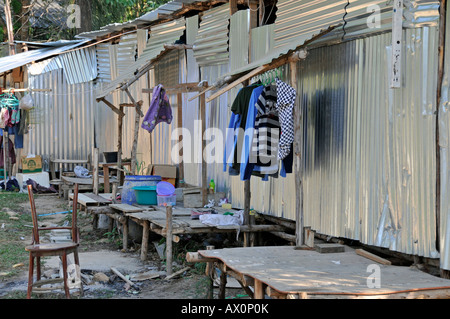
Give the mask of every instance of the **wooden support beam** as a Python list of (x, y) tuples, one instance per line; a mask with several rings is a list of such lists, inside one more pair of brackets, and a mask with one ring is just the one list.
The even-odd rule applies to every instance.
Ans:
[[(183, 103), (182, 93), (178, 93), (177, 96), (177, 128), (181, 129), (182, 127), (183, 129), (183, 112), (182, 101)], [(179, 164), (179, 181), (184, 181), (184, 169), (183, 152), (183, 148), (181, 148), (180, 152), (181, 160)], [(181, 144), (183, 140), (183, 137), (180, 133), (179, 139), (179, 143)]]
[(172, 239), (171, 241), (172, 235), (172, 228), (173, 230), (172, 217), (173, 213), (172, 210), (172, 206), (167, 206), (166, 209), (166, 271), (167, 275), (171, 275), (172, 273)]
[(214, 258), (208, 258), (204, 257), (197, 252), (188, 252), (186, 255), (186, 261), (189, 262), (195, 263), (200, 262), (214, 262), (218, 260)]
[(93, 178), (93, 193), (96, 195), (98, 195), (99, 191), (99, 149), (97, 148), (93, 148), (92, 153), (92, 168), (93, 174), (92, 172)]
[(147, 259), (148, 251), (149, 231), (149, 221), (145, 220), (143, 222), (142, 245), (141, 243), (141, 254), (140, 258), (143, 262), (144, 261)]
[[(214, 270), (214, 262), (210, 261), (212, 262), (207, 262), (206, 269), (206, 275), (208, 276), (209, 282), (206, 299), (213, 299), (214, 282), (213, 278)], [(208, 247), (207, 245), (207, 250), (213, 250), (215, 247), (211, 245), (209, 245)]]
[(254, 288), (254, 299), (264, 299), (264, 291), (265, 285), (262, 281), (258, 280), (255, 279)]
[(391, 265), (392, 263), (388, 260), (371, 253), (366, 251), (362, 249), (356, 249), (355, 252), (359, 255), (384, 265)]
[[(293, 147), (294, 155), (294, 168), (296, 201), (295, 204), (296, 228), (296, 246), (304, 246), (304, 223), (303, 200), (303, 185), (302, 181), (303, 179), (302, 152), (303, 139), (302, 128), (303, 115), (302, 112), (302, 106), (298, 104), (299, 98), (297, 97), (294, 106), (294, 143)], [(292, 87), (297, 88), (297, 61), (290, 61), (290, 73), (291, 77), (290, 81)]]
[(229, 3), (230, 11), (230, 15), (232, 15), (238, 11), (237, 0), (230, 0)]
[(120, 116), (125, 116), (125, 114), (121, 110), (116, 107), (111, 103), (108, 101), (103, 97), (104, 98), (101, 98), (97, 100), (98, 102), (101, 101), (105, 103), (106, 105), (110, 107), (112, 111), (113, 111)]
[[(183, 84), (179, 84), (169, 87), (164, 87), (165, 91), (169, 94), (187, 93), (196, 92), (203, 91), (201, 90), (205, 89), (205, 85), (203, 85), (199, 86), (198, 83), (181, 83)], [(146, 88), (142, 89), (143, 94), (144, 93), (153, 93), (153, 88)]]
[[(117, 143), (118, 143), (117, 147), (118, 153), (117, 164), (118, 168), (119, 168), (121, 168), (122, 164), (122, 159), (123, 147), (122, 143), (123, 129), (123, 118), (125, 114), (123, 111), (123, 107), (120, 107), (120, 112), (124, 115), (119, 115), (118, 120), (118, 139)], [(120, 170), (118, 169), (117, 172), (117, 178), (119, 182), (120, 185), (122, 185), (122, 177), (121, 179), (122, 174)]]
[(208, 87), (208, 88), (204, 90), (192, 97), (187, 100), (190, 102), (195, 99), (202, 95), (203, 95), (207, 92), (213, 89), (214, 87), (215, 86), (212, 86)]
[(202, 129), (201, 128), (202, 144), (202, 152), (201, 150), (202, 158), (202, 162), (201, 166), (202, 170), (202, 200), (203, 206), (207, 204), (208, 198), (208, 193), (207, 170), (207, 166), (204, 154), (205, 149), (206, 145), (206, 142), (204, 138), (204, 134), (206, 130), (206, 108), (205, 95), (201, 95), (200, 98), (200, 117)]
[(135, 123), (134, 132), (133, 143), (131, 153), (131, 169), (130, 169), (132, 174), (136, 174), (137, 164), (137, 160), (136, 156), (137, 152), (137, 146), (138, 142), (139, 132), (140, 117), (144, 117), (144, 113), (143, 115), (141, 108), (143, 101), (136, 102), (135, 100), (129, 91), (127, 87), (124, 90), (132, 102), (135, 106), (136, 110), (135, 119)]

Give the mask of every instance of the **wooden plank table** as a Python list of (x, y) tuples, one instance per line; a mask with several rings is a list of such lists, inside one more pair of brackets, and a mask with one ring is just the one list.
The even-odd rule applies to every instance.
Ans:
[[(110, 191), (110, 183), (109, 172), (110, 168), (115, 169), (113, 168), (117, 169), (117, 164), (119, 163), (115, 162), (111, 163), (102, 162), (98, 165), (103, 169), (104, 181), (104, 191), (105, 193), (109, 193)], [(131, 162), (124, 162), (120, 164), (123, 166), (127, 166), (131, 167)]]
[[(265, 293), (272, 298), (353, 298), (357, 299), (368, 298), (450, 298), (450, 280), (436, 277), (414, 268), (381, 264), (359, 255), (352, 248), (346, 247), (346, 252), (336, 253), (320, 253), (314, 250), (303, 250), (290, 246), (278, 246), (274, 247), (254, 247), (207, 250), (198, 251), (199, 255), (207, 261), (215, 261), (221, 264), (220, 269), (239, 280), (244, 287), (254, 286), (254, 298), (259, 299), (264, 298)], [(368, 286), (374, 273), (374, 269), (378, 269), (380, 277), (379, 287)]]

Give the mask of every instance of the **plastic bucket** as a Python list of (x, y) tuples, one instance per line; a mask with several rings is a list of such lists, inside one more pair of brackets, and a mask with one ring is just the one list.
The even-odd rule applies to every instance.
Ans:
[(137, 203), (135, 191), (132, 187), (145, 186), (156, 186), (161, 180), (161, 176), (145, 175), (127, 175), (124, 182), (121, 195), (122, 203), (131, 205)]
[(143, 205), (156, 205), (157, 203), (156, 186), (136, 186), (132, 188), (135, 192), (136, 200), (138, 204)]

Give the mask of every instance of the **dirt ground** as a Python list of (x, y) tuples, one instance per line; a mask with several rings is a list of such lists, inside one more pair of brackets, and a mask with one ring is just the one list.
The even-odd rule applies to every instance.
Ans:
[[(140, 261), (140, 243), (132, 239), (128, 251), (121, 250), (117, 242), (121, 238), (116, 234), (108, 233), (108, 229), (101, 229), (93, 230), (92, 223), (92, 217), (81, 210), (78, 216), (78, 225), (80, 229), (80, 260), (84, 295), (79, 297), (78, 289), (71, 289), (74, 298), (91, 299), (205, 299), (211, 282), (205, 274), (205, 264), (190, 264), (185, 261), (185, 254), (187, 249), (195, 250), (204, 248), (209, 239), (205, 237), (188, 238), (182, 239), (175, 250), (173, 272), (189, 267), (190, 268), (175, 278), (166, 280), (165, 261), (161, 259), (154, 244), (150, 243), (148, 257), (145, 261)], [(23, 271), (15, 277), (0, 278), (0, 299), (13, 298), (25, 298), (28, 279), (28, 266), (26, 261), (22, 267)], [(53, 195), (36, 196), (36, 205), (38, 214), (62, 212), (69, 209), (68, 201)], [(44, 262), (43, 271), (44, 277), (53, 278), (59, 276), (59, 260), (49, 257)], [(227, 287), (227, 299), (248, 299), (243, 289), (231, 278), (230, 283)], [(67, 214), (46, 215), (41, 224), (60, 226), (69, 219)], [(61, 291), (52, 293), (33, 295), (33, 298), (47, 299), (54, 298), (65, 298)], [(112, 266), (134, 283), (132, 287), (110, 270)], [(155, 234), (151, 234), (150, 240), (156, 242), (162, 239)], [(24, 246), (31, 242), (31, 227), (30, 236), (23, 239)], [(29, 211), (29, 204), (25, 203), (18, 209)], [(215, 299), (218, 291), (217, 284), (213, 290)], [(146, 275), (156, 275), (151, 280)], [(138, 275), (144, 277), (139, 280)]]

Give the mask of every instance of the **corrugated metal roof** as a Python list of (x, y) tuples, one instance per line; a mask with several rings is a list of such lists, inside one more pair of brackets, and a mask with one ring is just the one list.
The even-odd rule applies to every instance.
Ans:
[(200, 66), (227, 63), (229, 58), (228, 45), (228, 33), (230, 14), (229, 5), (227, 4), (203, 12), (202, 18), (196, 39), (193, 48), (195, 58)]
[[(276, 20), (274, 26), (274, 40), (273, 49), (261, 58), (231, 72), (215, 83), (223, 83), (224, 79), (236, 74), (247, 72), (258, 67), (269, 63), (292, 50), (302, 45), (307, 41), (323, 33), (323, 35), (314, 41), (314, 46), (328, 44), (342, 40), (343, 35), (347, 39), (383, 32), (388, 32), (392, 26), (392, 3), (384, 0), (356, 0), (350, 1), (344, 0), (336, 1), (320, 0), (312, 2), (307, 0), (279, 0)], [(408, 2), (404, 10), (403, 27), (415, 28), (422, 26), (436, 26), (439, 20), (439, 5), (437, 0), (417, 0)], [(378, 6), (380, 23), (376, 28), (369, 23), (372, 14), (371, 6)], [(328, 32), (330, 28), (334, 29)]]
[(78, 47), (90, 41), (88, 40), (76, 40), (78, 41), (60, 42), (62, 46), (54, 47), (44, 48), (20, 53), (13, 56), (9, 56), (0, 58), (0, 74), (5, 72), (25, 65), (32, 62), (39, 61), (64, 52)]
[(71, 84), (81, 83), (91, 81), (97, 77), (97, 65), (95, 47), (91, 47), (73, 51), (72, 51), (58, 55), (58, 56), (28, 65), (28, 70), (31, 75), (36, 75), (56, 70), (57, 69), (63, 69), (64, 74), (68, 83)]
[(105, 96), (116, 90), (125, 83), (133, 79), (137, 71), (165, 52), (172, 49), (164, 49), (164, 44), (172, 44), (181, 37), (185, 29), (185, 18), (175, 20), (155, 27), (153, 35), (151, 33), (146, 47), (134, 63), (129, 64), (125, 71), (116, 78), (100, 92), (96, 98), (100, 98)]

